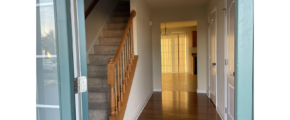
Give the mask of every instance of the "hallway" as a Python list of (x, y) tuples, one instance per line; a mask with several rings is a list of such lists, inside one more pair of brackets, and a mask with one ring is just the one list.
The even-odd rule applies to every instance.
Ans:
[(175, 91), (192, 92), (196, 92), (197, 88), (197, 75), (195, 75), (191, 73), (162, 73), (162, 91)]
[(197, 84), (197, 76), (189, 73), (162, 73), (162, 92), (154, 92), (138, 119), (139, 120), (197, 120), (221, 120), (221, 119), (216, 111), (216, 108), (206, 94), (202, 93), (196, 94)]

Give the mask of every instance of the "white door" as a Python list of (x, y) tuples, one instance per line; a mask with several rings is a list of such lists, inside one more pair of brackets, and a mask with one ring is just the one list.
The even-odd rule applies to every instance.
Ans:
[(235, 1), (233, 0), (227, 0), (227, 40), (227, 73), (226, 71), (227, 83), (227, 120), (234, 120), (235, 116), (235, 110), (234, 112), (235, 106), (235, 90), (234, 83), (235, 83), (234, 79), (235, 75), (235, 66), (234, 68), (235, 62), (234, 63), (235, 57)]
[(216, 80), (217, 82), (216, 73), (216, 35), (217, 31), (216, 20), (216, 10), (213, 10), (215, 11), (211, 13), (209, 17), (210, 22), (209, 27), (209, 36), (210, 50), (209, 48), (210, 56), (209, 64), (210, 68), (210, 97), (215, 106), (216, 104), (216, 86)]

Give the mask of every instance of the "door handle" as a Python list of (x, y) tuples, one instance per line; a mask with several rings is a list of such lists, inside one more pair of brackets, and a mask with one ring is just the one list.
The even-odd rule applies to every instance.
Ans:
[(212, 63), (212, 65), (216, 65), (216, 63)]

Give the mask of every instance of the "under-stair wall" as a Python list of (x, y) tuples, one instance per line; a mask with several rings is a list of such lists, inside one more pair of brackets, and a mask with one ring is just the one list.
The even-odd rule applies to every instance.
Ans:
[[(88, 57), (88, 54), (93, 54), (94, 52), (94, 45), (98, 45), (99, 44), (98, 39), (98, 37), (102, 37), (102, 31), (106, 24), (111, 14), (115, 8), (115, 7), (119, 1), (120, 0), (99, 0), (95, 7), (94, 8), (86, 19), (85, 23), (86, 27), (86, 43), (87, 49), (86, 47), (87, 55)], [(88, 61), (89, 64), (89, 59), (87, 59)], [(86, 3), (86, 0), (85, 1)]]

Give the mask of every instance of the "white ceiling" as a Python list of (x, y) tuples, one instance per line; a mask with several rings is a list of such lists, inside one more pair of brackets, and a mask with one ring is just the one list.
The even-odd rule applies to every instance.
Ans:
[(188, 7), (198, 5), (203, 5), (207, 4), (209, 0), (145, 0), (152, 9), (158, 9), (171, 8), (175, 8)]
[[(197, 26), (197, 21), (184, 21), (180, 22), (167, 22), (166, 24), (166, 28), (177, 28), (190, 27)], [(160, 29), (164, 29), (165, 27), (165, 23), (161, 23), (160, 27), (162, 28)]]

